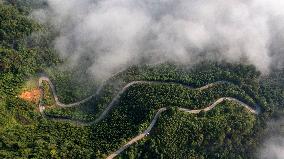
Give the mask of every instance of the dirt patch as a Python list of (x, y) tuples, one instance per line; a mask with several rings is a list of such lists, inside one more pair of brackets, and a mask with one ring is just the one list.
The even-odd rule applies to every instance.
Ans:
[(33, 89), (33, 90), (21, 92), (23, 93), (19, 95), (20, 98), (27, 101), (34, 102), (38, 102), (40, 97), (40, 89)]

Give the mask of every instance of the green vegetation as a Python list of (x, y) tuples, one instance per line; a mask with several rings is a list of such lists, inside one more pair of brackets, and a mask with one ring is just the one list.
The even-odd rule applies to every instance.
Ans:
[[(249, 78), (249, 76), (244, 75), (231, 83), (220, 83), (202, 91), (190, 89), (179, 84), (169, 83), (149, 83), (132, 85), (122, 96), (116, 105), (103, 121), (91, 127), (91, 140), (95, 143), (93, 149), (96, 156), (100, 158), (119, 148), (121, 145), (146, 129), (158, 109), (164, 107), (182, 107), (191, 109), (204, 108), (217, 99), (221, 97), (228, 96), (237, 98), (252, 106), (259, 103), (264, 111), (267, 107), (264, 101), (261, 104), (262, 98), (258, 93), (260, 86), (254, 81), (258, 75), (254, 68), (250, 67), (240, 67), (227, 64), (221, 65), (206, 63), (198, 66), (198, 72), (193, 70), (182, 70), (177, 66), (168, 64), (152, 67), (133, 67), (111, 79), (110, 83), (114, 83), (116, 77), (120, 79), (116, 89), (107, 93), (111, 97), (99, 110), (103, 110), (113, 97), (124, 85), (132, 80), (151, 80), (171, 82), (177, 82), (194, 86), (198, 86), (195, 81), (202, 80), (202, 84), (206, 84), (218, 80), (225, 80), (232, 79), (229, 75), (233, 76), (239, 72), (234, 69), (241, 69), (245, 70), (249, 68), (256, 72), (255, 78)], [(236, 138), (230, 138), (226, 139), (226, 143), (234, 148), (229, 149), (230, 155), (241, 156), (248, 153), (245, 149), (239, 150), (235, 143), (241, 143), (250, 148), (251, 154), (256, 147), (259, 139), (255, 133), (264, 128), (264, 119), (261, 117), (270, 112), (264, 112), (256, 120), (252, 114), (247, 115), (251, 118), (248, 122), (246, 114), (247, 110), (243, 111), (243, 106), (238, 109), (233, 109), (238, 106), (233, 102), (225, 103), (234, 110), (224, 110), (220, 108), (220, 111), (236, 112), (237, 117), (235, 116), (230, 120), (223, 118), (228, 115), (225, 113), (219, 118), (216, 117), (215, 122), (228, 121), (226, 127), (231, 130), (227, 135), (232, 135)], [(64, 109), (60, 108), (47, 110), (47, 114), (54, 117), (81, 121), (91, 121), (95, 119), (94, 116), (100, 115), (100, 111), (94, 111), (92, 116), (84, 112), (85, 106), (88, 105), (91, 107), (97, 106), (101, 95), (97, 99), (90, 100), (94, 103), (85, 104), (81, 107)], [(233, 124), (241, 124), (250, 125), (250, 127), (240, 127), (243, 132), (248, 132), (244, 138), (238, 138), (238, 132)], [(154, 72), (161, 71), (165, 69), (172, 74), (177, 74), (182, 75), (179, 79), (171, 75), (164, 73), (157, 76)], [(205, 114), (212, 116), (219, 116), (220, 112), (211, 111)], [(213, 144), (211, 152), (214, 153), (223, 150), (215, 148)], [(206, 73), (210, 74), (212, 71), (214, 75), (207, 79), (204, 77)], [(163, 149), (163, 144), (152, 143), (157, 146), (155, 148)], [(220, 133), (216, 132), (213, 139), (222, 137)], [(115, 85), (110, 84), (105, 86), (108, 89)], [(167, 127), (159, 131), (167, 132)], [(253, 97), (250, 96), (251, 92), (255, 92)], [(223, 153), (218, 152), (224, 156), (229, 152)], [(200, 152), (193, 153), (201, 156)], [(224, 79), (215, 75), (222, 75)], [(239, 119), (234, 122), (231, 121), (236, 118)], [(207, 121), (201, 120), (204, 125)], [(160, 153), (167, 155), (162, 152), (157, 153), (158, 157)], [(182, 132), (178, 136), (184, 136)], [(150, 150), (146, 155), (152, 153)], [(163, 116), (160, 120), (165, 120)], [(160, 136), (157, 132), (156, 137)], [(226, 77), (222, 74), (228, 74)], [(219, 143), (220, 146), (225, 143)], [(243, 142), (248, 140), (249, 143)], [(103, 97), (105, 92), (102, 92)], [(193, 119), (192, 123), (196, 122)], [(207, 151), (202, 152), (207, 154)], [(188, 114), (186, 116), (193, 116)], [(188, 151), (184, 149), (185, 153)], [(185, 82), (180, 82), (182, 80)], [(191, 83), (186, 82), (191, 81)], [(198, 146), (203, 147), (203, 145)], [(208, 156), (203, 157), (208, 158)]]
[(251, 151), (250, 149), (256, 146), (254, 141), (252, 139), (255, 132), (254, 128), (256, 117), (243, 108), (233, 103), (225, 102), (218, 107), (207, 113), (195, 115), (182, 112), (173, 109), (164, 113), (160, 118), (154, 129), (148, 137), (143, 141), (130, 148), (121, 155), (121, 158), (202, 158), (249, 158)]
[[(19, 94), (28, 87), (35, 87), (36, 83), (25, 84), (29, 79), (36, 79), (42, 72), (50, 76), (56, 88), (60, 100), (64, 103), (71, 103), (85, 98), (95, 93), (98, 88), (100, 81), (94, 81), (92, 76), (85, 72), (88, 62), (81, 62), (85, 64), (66, 71), (63, 61), (59, 59), (49, 44), (54, 35), (47, 26), (42, 26), (27, 17), (30, 10), (30, 5), (36, 8), (45, 4), (41, 1), (26, 1), (16, 0), (0, 4), (0, 158), (104, 158), (147, 128), (159, 108), (166, 107), (170, 108), (161, 115), (149, 136), (130, 147), (118, 157), (123, 158), (255, 158), (254, 153), (264, 134), (265, 123), (269, 118), (283, 115), (284, 91), (284, 71), (275, 71), (269, 76), (262, 78), (253, 66), (236, 64), (204, 62), (189, 68), (168, 63), (152, 66), (133, 66), (106, 81), (101, 92), (90, 100), (76, 108), (64, 108), (56, 107), (48, 84), (44, 83), (44, 104), (48, 106), (45, 111), (47, 118), (43, 117), (37, 109), (38, 105), (18, 98)], [(196, 109), (206, 107), (221, 97), (235, 97), (253, 107), (257, 104), (261, 107), (262, 112), (257, 116), (249, 112), (237, 103), (225, 101), (212, 110), (194, 115), (178, 111), (177, 107)], [(152, 81), (148, 83), (137, 83), (127, 89), (102, 121), (94, 125), (83, 126), (82, 123), (95, 120), (124, 86), (131, 81)], [(217, 83), (204, 90), (191, 89), (186, 86), (197, 88), (218, 81), (228, 81)]]
[(284, 114), (284, 107), (283, 103), (284, 99), (284, 70), (280, 71), (273, 71), (270, 76), (264, 77), (262, 81), (260, 82), (261, 90), (260, 88), (261, 93), (269, 104), (271, 109), (273, 110), (273, 116), (278, 117)]
[[(149, 92), (148, 94), (152, 100), (167, 100), (172, 104), (175, 106), (188, 106), (193, 105), (193, 108), (204, 107), (209, 102), (203, 101), (205, 103), (188, 103), (192, 97), (197, 96), (201, 97), (206, 96), (211, 103), (218, 98), (226, 96), (231, 96), (246, 102), (251, 105), (255, 105), (254, 100), (258, 101), (261, 100), (257, 97), (258, 87), (256, 82), (254, 82), (258, 75), (255, 69), (249, 66), (245, 67), (240, 65), (233, 68), (233, 66), (229, 64), (221, 65), (217, 65), (213, 63), (208, 63), (200, 65), (195, 69), (187, 70), (171, 64), (163, 64), (159, 66), (152, 67), (152, 66), (133, 67), (117, 75), (108, 81), (98, 98), (91, 100), (82, 106), (84, 108), (58, 109), (47, 110), (47, 114), (54, 116), (61, 116), (65, 114), (67, 118), (73, 118), (81, 120), (86, 120), (86, 115), (78, 116), (78, 112), (84, 111), (84, 109), (93, 110), (93, 114), (89, 115), (92, 119), (94, 115), (98, 115), (122, 88), (128, 83), (132, 81), (157, 81), (168, 82), (168, 84), (143, 84), (136, 87), (134, 86), (130, 89), (142, 90), (137, 94), (141, 93), (142, 97), (145, 96), (144, 92)], [(201, 92), (195, 91), (180, 85), (178, 83), (192, 86), (197, 88), (216, 81), (223, 81), (229, 81), (232, 83), (220, 83), (209, 89)], [(63, 90), (73, 90), (73, 85), (62, 84), (70, 87), (62, 87), (60, 83), (57, 83), (63, 80), (55, 80), (58, 87), (56, 87), (58, 91)], [(240, 74), (242, 68), (246, 74)], [(65, 92), (65, 96), (69, 96), (69, 92)], [(170, 82), (175, 82), (178, 84), (170, 84)], [(157, 86), (157, 88), (151, 88), (151, 86)], [(121, 80), (115, 80), (115, 78), (123, 79)], [(82, 87), (81, 92), (84, 91), (84, 87)], [(72, 116), (72, 112), (77, 115)], [(251, 94), (253, 99), (248, 96)], [(174, 101), (170, 101), (168, 100), (177, 99)], [(212, 89), (216, 89), (213, 91), (209, 91)], [(225, 88), (226, 92), (222, 92)], [(160, 97), (156, 98), (161, 93)], [(227, 69), (231, 67), (231, 70)], [(249, 85), (246, 83), (252, 83)], [(239, 87), (235, 86), (239, 84)], [(82, 92), (77, 94), (83, 94)], [(167, 95), (173, 95), (171, 97)], [(201, 94), (205, 92), (208, 93)], [(150, 101), (147, 100), (146, 103)], [(197, 102), (202, 102), (198, 100)], [(155, 103), (162, 102), (160, 101)], [(63, 93), (59, 93), (59, 95)], [(141, 87), (143, 88), (136, 88)]]
[(27, 79), (39, 72), (44, 68), (53, 64), (57, 63), (58, 59), (52, 50), (53, 49), (46, 48), (39, 43), (36, 47), (29, 46), (29, 42), (33, 39), (29, 36), (34, 32), (41, 32), (42, 27), (31, 20), (16, 8), (9, 5), (0, 4), (0, 73), (0, 103), (1, 117), (1, 130), (17, 125), (17, 123), (22, 124), (16, 119), (21, 119), (26, 121), (25, 118), (32, 118), (39, 115), (32, 110), (36, 107), (34, 104), (25, 102), (21, 100), (17, 97), (20, 92), (23, 88), (22, 87)]
[(47, 82), (45, 80), (43, 83), (43, 88), (44, 92), (43, 97), (42, 103), (43, 101), (43, 105), (50, 106), (56, 105), (55, 104), (55, 103), (53, 95), (51, 90)]

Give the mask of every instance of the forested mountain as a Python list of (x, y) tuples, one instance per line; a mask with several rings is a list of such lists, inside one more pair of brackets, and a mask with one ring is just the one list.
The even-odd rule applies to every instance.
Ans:
[[(152, 122), (159, 109), (167, 109), (160, 114), (150, 132), (144, 137), (123, 151), (117, 158), (258, 158), (258, 148), (267, 134), (266, 123), (270, 119), (282, 117), (284, 110), (284, 70), (273, 71), (268, 75), (262, 75), (253, 65), (233, 64), (224, 61), (220, 62), (205, 61), (190, 67), (169, 62), (155, 65), (134, 65), (123, 71), (116, 74), (104, 82), (99, 82), (95, 80), (87, 73), (83, 64), (65, 70), (65, 59), (60, 58), (50, 43), (54, 37), (55, 31), (49, 26), (39, 24), (30, 18), (30, 12), (33, 8), (46, 7), (44, 1), (30, 0), (32, 1), (8, 0), (0, 3), (0, 158), (106, 158), (136, 136), (144, 132)], [(235, 100), (224, 100), (208, 111), (203, 110), (198, 113), (189, 113), (184, 110), (197, 110), (206, 108), (223, 97)], [(86, 100), (73, 106), (68, 107), (68, 103), (76, 102), (84, 99)], [(45, 78), (40, 89), (38, 81), (41, 76)], [(54, 97), (54, 88), (59, 99)], [(50, 81), (45, 80), (48, 76)], [(36, 91), (40, 94), (31, 93)]]

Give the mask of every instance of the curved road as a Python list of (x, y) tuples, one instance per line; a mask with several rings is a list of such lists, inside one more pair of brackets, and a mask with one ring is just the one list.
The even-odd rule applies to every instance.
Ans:
[[(105, 109), (95, 121), (89, 122), (74, 121), (74, 123), (76, 123), (80, 125), (84, 125), (86, 126), (95, 124), (101, 121), (107, 114), (114, 105), (119, 100), (121, 96), (127, 89), (133, 85), (137, 84), (141, 84), (162, 83), (177, 84), (181, 85), (190, 89), (202, 91), (203, 90), (212, 87), (217, 84), (227, 83), (231, 83), (230, 82), (224, 81), (219, 81), (212, 83), (206, 85), (198, 88), (193, 88), (193, 87), (189, 85), (171, 82), (153, 81), (132, 81), (124, 86), (117, 94), (108, 105)], [(41, 91), (41, 99), (39, 103), (39, 109), (41, 113), (44, 117), (46, 117), (44, 114), (45, 107), (42, 103), (43, 93), (42, 85), (43, 81), (47, 81), (49, 85), (53, 94), (56, 105), (63, 108), (74, 107), (78, 106), (88, 101), (92, 98), (98, 96), (101, 91), (105, 85), (107, 83), (105, 82), (101, 85), (99, 87), (96, 92), (92, 95), (80, 101), (74, 103), (68, 104), (64, 104), (60, 102), (56, 93), (56, 91), (55, 87), (49, 78), (45, 76), (43, 76), (39, 78), (39, 87)], [(67, 120), (69, 119), (59, 119), (59, 118), (55, 120), (69, 121)]]
[[(150, 124), (146, 130), (142, 133), (138, 135), (132, 139), (124, 145), (119, 149), (113, 153), (108, 156), (107, 159), (111, 159), (117, 156), (118, 155), (130, 146), (136, 142), (137, 142), (147, 136), (154, 126), (157, 121), (158, 118), (161, 114), (162, 113), (168, 109), (165, 107), (163, 107), (158, 110)], [(260, 110), (258, 105), (255, 110), (246, 104), (234, 98), (228, 97), (222, 97), (224, 98), (219, 98), (219, 99), (209, 106), (203, 109), (192, 110), (184, 108), (178, 108), (178, 110), (188, 113), (195, 114), (201, 113), (199, 112), (204, 111), (206, 112), (209, 111), (219, 104), (225, 100), (232, 101), (236, 102), (243, 106), (252, 113), (257, 115), (258, 114), (260, 113)]]
[[(45, 118), (44, 111), (45, 107), (42, 105), (43, 93), (42, 85), (43, 81), (47, 81), (52, 91), (53, 96), (55, 101), (58, 106), (66, 108), (69, 107), (74, 107), (86, 102), (99, 94), (105, 84), (105, 82), (102, 84), (94, 94), (78, 102), (73, 103), (69, 104), (64, 104), (59, 101), (57, 96), (56, 91), (54, 86), (48, 77), (43, 76), (39, 78), (39, 85), (41, 92), (41, 98), (39, 103), (39, 107), (40, 111)], [(101, 121), (107, 114), (114, 105), (120, 98), (123, 93), (130, 87), (135, 84), (140, 84), (144, 83), (148, 84), (155, 83), (175, 83), (173, 82), (150, 81), (133, 81), (124, 86), (117, 94), (108, 105), (105, 109), (95, 121), (86, 123), (84, 122), (75, 121), (75, 122), (80, 124), (81, 125), (90, 125), (95, 124)], [(249, 111), (254, 114), (259, 114), (260, 112), (260, 107), (257, 105), (255, 105), (256, 110), (252, 108), (248, 105), (237, 99), (230, 97), (222, 97), (217, 100), (212, 104), (204, 109), (200, 109), (192, 110), (184, 108), (178, 108), (178, 110), (183, 111), (188, 113), (197, 114), (201, 112), (201, 111), (205, 111), (205, 112), (209, 111), (219, 104), (225, 100), (232, 101), (236, 102), (243, 106)], [(131, 145), (147, 136), (154, 126), (157, 120), (161, 113), (167, 110), (166, 106), (165, 108), (160, 108), (155, 115), (148, 128), (142, 133), (132, 139), (115, 152), (111, 154), (107, 157), (107, 159), (111, 159), (115, 157), (122, 152)], [(194, 88), (189, 85), (182, 84), (178, 83), (176, 83), (188, 88), (201, 91), (208, 88), (212, 87), (217, 84), (224, 83), (229, 83), (231, 82), (223, 81), (218, 81), (198, 88)], [(64, 121), (69, 119), (55, 119)]]

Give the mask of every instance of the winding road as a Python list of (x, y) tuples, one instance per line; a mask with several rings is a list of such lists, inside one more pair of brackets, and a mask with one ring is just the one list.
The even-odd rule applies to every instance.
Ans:
[[(144, 138), (152, 129), (156, 123), (158, 118), (161, 114), (162, 113), (168, 109), (169, 108), (163, 107), (158, 110), (150, 124), (146, 130), (142, 133), (138, 135), (132, 139), (116, 151), (108, 156), (107, 159), (111, 159), (117, 156), (118, 155), (130, 146), (135, 143)], [(258, 108), (255, 110), (246, 104), (234, 98), (228, 97), (222, 97), (224, 98), (219, 98), (219, 99), (209, 106), (203, 109), (192, 110), (184, 108), (178, 108), (179, 111), (182, 111), (187, 113), (196, 114), (200, 113), (202, 111), (206, 112), (211, 110), (212, 109), (217, 105), (225, 100), (232, 101), (236, 102), (243, 106), (252, 113), (257, 115), (258, 114), (260, 113), (260, 109), (258, 105), (256, 108)]]
[[(49, 82), (48, 83), (50, 87), (56, 104), (57, 105), (64, 108), (80, 106), (79, 105), (86, 102), (92, 98), (98, 96), (101, 91), (103, 88), (106, 82), (103, 83), (97, 90), (94, 94), (78, 102), (73, 103), (69, 104), (64, 104), (59, 101), (56, 92), (55, 88), (53, 84), (49, 78), (45, 76), (43, 76), (39, 78), (39, 87), (41, 91), (41, 98), (39, 104), (39, 109), (43, 116), (45, 117), (44, 112), (45, 107), (42, 103), (43, 95), (44, 92), (42, 86), (43, 81)], [(112, 100), (105, 109), (95, 121), (89, 122), (83, 122), (75, 121), (80, 124), (88, 126), (100, 122), (107, 115), (110, 110), (120, 98), (123, 93), (130, 87), (133, 85), (137, 84), (141, 84), (162, 83), (175, 83), (173, 82), (150, 81), (132, 81), (123, 87)], [(240, 100), (230, 97), (222, 97), (217, 100), (209, 106), (203, 109), (199, 109), (193, 110), (188, 109), (179, 107), (178, 110), (188, 113), (195, 114), (201, 113), (199, 112), (204, 111), (206, 112), (209, 111), (225, 100), (230, 101), (236, 102), (244, 107), (250, 112), (256, 115), (260, 113), (260, 108), (258, 105), (254, 105), (256, 109), (254, 109)], [(162, 113), (168, 109), (168, 108), (164, 107), (159, 109), (148, 127), (144, 132), (138, 135), (132, 139), (116, 151), (108, 156), (107, 159), (111, 159), (115, 157), (126, 149), (131, 145), (136, 142), (137, 142), (147, 136), (152, 129), (156, 123), (158, 118), (161, 114)], [(201, 91), (208, 88), (212, 87), (217, 84), (224, 83), (229, 83), (231, 82), (223, 81), (218, 81), (198, 88), (194, 88), (189, 85), (182, 84), (178, 83), (176, 83), (188, 88)], [(69, 120), (67, 119), (55, 119), (58, 120)]]

